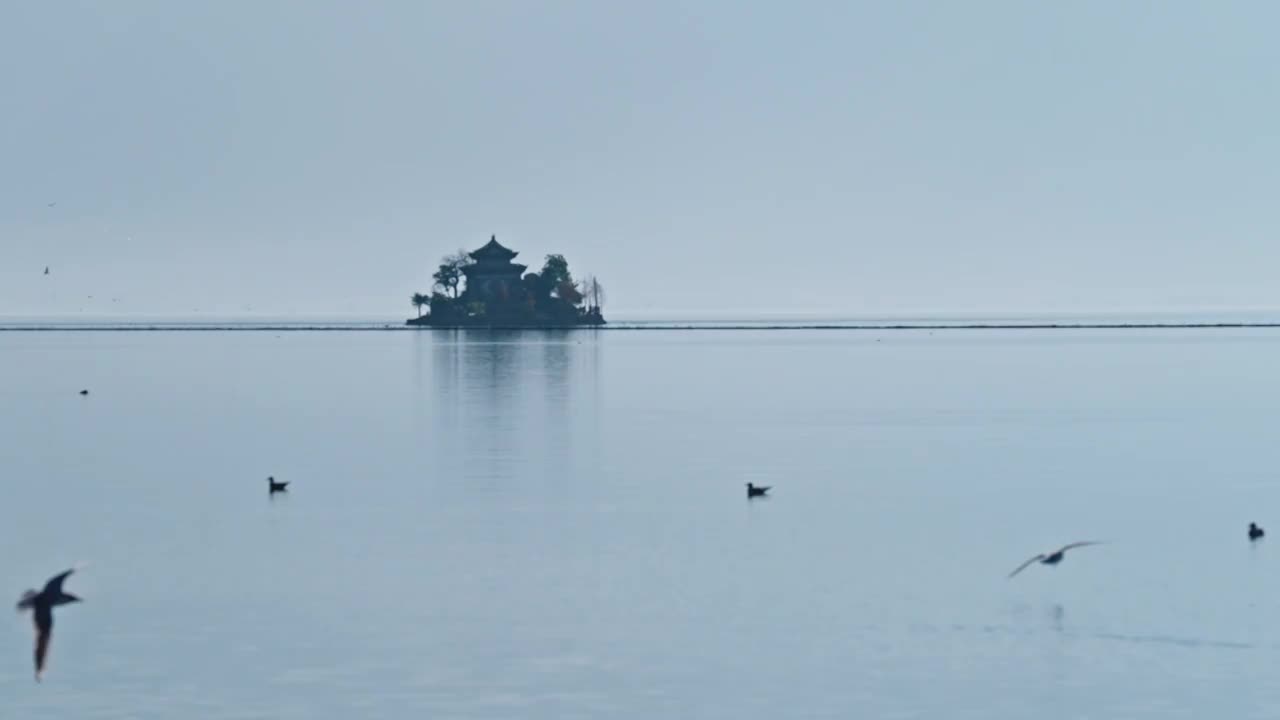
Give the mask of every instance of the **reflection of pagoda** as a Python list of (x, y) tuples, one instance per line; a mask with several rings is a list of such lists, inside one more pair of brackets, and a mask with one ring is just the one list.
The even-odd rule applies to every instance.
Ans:
[(466, 294), (477, 300), (496, 298), (505, 299), (520, 286), (521, 279), (527, 266), (511, 262), (518, 253), (507, 248), (496, 241), (496, 236), (492, 236), (489, 242), (482, 247), (468, 254), (475, 262), (464, 267), (463, 271), (466, 277)]

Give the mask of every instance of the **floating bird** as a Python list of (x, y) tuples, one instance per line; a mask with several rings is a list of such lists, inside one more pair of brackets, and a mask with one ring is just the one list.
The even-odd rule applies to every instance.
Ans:
[(273, 476), (268, 476), (269, 490), (269, 494), (274, 494), (278, 492), (286, 492), (289, 481), (279, 482), (274, 480)]
[(46, 205), (51, 208), (57, 205), (57, 202), (51, 202)]
[(1251, 521), (1248, 531), (1248, 536), (1251, 541), (1255, 541), (1265, 536), (1265, 531), (1254, 523)]
[(44, 275), (48, 275), (50, 274), (50, 270), (48, 266), (46, 266), (44, 270)]
[(17, 605), (18, 612), (29, 609), (33, 611), (36, 634), (34, 654), (35, 678), (38, 683), (41, 679), (50, 642), (53, 623), (52, 609), (57, 606), (82, 601), (79, 597), (62, 591), (62, 585), (66, 578), (76, 570), (73, 568), (58, 575), (49, 580), (41, 591), (29, 590), (22, 595)]
[(82, 396), (86, 396), (89, 395), (89, 391), (87, 389), (83, 389), (78, 393)]
[(752, 483), (748, 482), (746, 485), (748, 498), (761, 497), (765, 496), (771, 488), (771, 486), (756, 486)]
[(1013, 571), (1008, 577), (1011, 578), (1033, 563), (1038, 562), (1045, 565), (1055, 565), (1059, 563), (1063, 560), (1065, 552), (1070, 549), (1091, 545), (1102, 544), (1095, 541), (1084, 541), (1068, 544), (1055, 551), (1045, 554), (1039, 554), (1029, 559)]

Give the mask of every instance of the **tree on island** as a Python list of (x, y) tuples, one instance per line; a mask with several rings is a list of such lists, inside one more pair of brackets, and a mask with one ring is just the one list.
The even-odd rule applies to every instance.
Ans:
[(588, 313), (601, 313), (605, 300), (605, 291), (603, 286), (594, 275), (589, 275), (579, 284), (579, 288), (585, 299)]
[(420, 293), (414, 293), (411, 299), (411, 304), (416, 308), (419, 318), (422, 318), (422, 310), (423, 306), (429, 305), (430, 301), (429, 297)]
[(557, 289), (566, 283), (573, 284), (573, 279), (567, 261), (562, 254), (551, 254), (547, 256), (540, 275), (550, 288)]
[(444, 257), (437, 271), (433, 276), (435, 283), (433, 287), (440, 288), (449, 292), (453, 299), (458, 299), (460, 295), (459, 287), (464, 277), (464, 268), (471, 265), (474, 261), (466, 250), (460, 250), (455, 253)]

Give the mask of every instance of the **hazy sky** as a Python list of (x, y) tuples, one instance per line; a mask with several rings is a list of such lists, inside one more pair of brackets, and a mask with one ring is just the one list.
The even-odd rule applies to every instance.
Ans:
[(421, 2), (8, 2), (0, 15), (0, 313), (356, 313), (406, 317), (442, 253), (481, 246), (493, 232), (535, 267), (547, 252), (563, 252), (576, 272), (599, 275), (615, 312), (846, 312), (1279, 307), (1280, 155), (1280, 5), (1267, 2), (804, 2)]

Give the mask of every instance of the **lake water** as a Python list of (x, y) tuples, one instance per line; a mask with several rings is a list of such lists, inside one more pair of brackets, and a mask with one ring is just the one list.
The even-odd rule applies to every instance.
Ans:
[[(908, 331), (645, 331), (504, 334), (479, 332), (0, 332), (0, 580), (12, 599), (77, 560), (91, 563), (66, 584), (87, 602), (59, 609), (46, 682), (32, 682), (30, 617), (13, 614), (0, 627), (0, 704), (9, 718), (1135, 718), (1274, 717), (1280, 694), (1280, 536), (1251, 545), (1244, 532), (1252, 519), (1280, 534), (1280, 478), (1276, 434), (1280, 411), (1280, 330)], [(1071, 551), (1059, 567), (1034, 566), (1010, 581), (1005, 575), (1032, 554), (1086, 538), (1108, 544)], [(744, 481), (774, 485), (773, 498), (748, 503)], [(287, 496), (267, 498), (266, 475), (293, 482)]]

